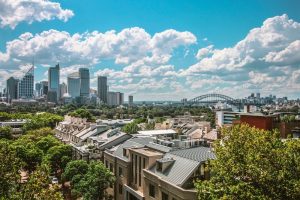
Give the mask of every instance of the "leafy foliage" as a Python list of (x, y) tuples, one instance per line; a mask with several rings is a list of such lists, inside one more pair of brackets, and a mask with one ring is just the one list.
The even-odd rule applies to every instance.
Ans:
[(122, 131), (128, 134), (133, 134), (137, 133), (140, 129), (137, 123), (136, 122), (132, 122), (127, 124), (123, 127), (122, 126)]
[(16, 140), (12, 142), (11, 146), (14, 150), (16, 154), (16, 155), (23, 163), (23, 165), (24, 169), (30, 171), (28, 172), (33, 172), (36, 168), (37, 166), (41, 164), (48, 152), (48, 149), (54, 146), (58, 146), (62, 144), (55, 138), (54, 139), (53, 132), (48, 128), (41, 128), (43, 129), (32, 130), (27, 132)]
[(289, 140), (283, 141), (279, 139), (278, 131), (271, 132), (252, 128), (246, 125), (240, 125), (230, 128), (226, 128), (222, 130), (223, 141), (217, 141), (214, 146), (217, 159), (211, 162), (211, 168), (212, 176), (209, 181), (199, 181), (195, 183), (199, 199), (253, 199), (300, 199), (300, 140)]
[(8, 141), (0, 140), (0, 161), (1, 159), (0, 166), (0, 199), (7, 199), (9, 198), (11, 194), (15, 193), (15, 192), (17, 188), (18, 182), (20, 179), (19, 170), (22, 166), (22, 165), (19, 159), (17, 158), (15, 153), (11, 147), (9, 142)]
[(95, 121), (95, 119), (93, 115), (86, 109), (83, 109), (81, 108), (74, 111), (75, 112), (70, 112), (69, 115), (75, 117), (85, 118), (89, 121)]
[(49, 169), (47, 165), (40, 165), (31, 175), (30, 173), (29, 179), (26, 183), (22, 188), (20, 195), (21, 199), (28, 199), (49, 200), (61, 200), (63, 199), (62, 195), (59, 191), (59, 187), (56, 185), (52, 186), (54, 187), (49, 187), (50, 182), (49, 177)]
[(0, 139), (4, 138), (7, 139), (12, 139), (12, 135), (11, 131), (12, 131), (10, 127), (8, 126), (3, 126), (5, 127), (0, 127)]
[(59, 170), (61, 173), (66, 166), (69, 161), (71, 161), (72, 151), (72, 150), (71, 146), (67, 145), (57, 145), (59, 146), (54, 146), (49, 149), (46, 156), (46, 159), (50, 166), (53, 171), (53, 172), (57, 173)]
[(40, 114), (37, 114), (30, 118), (30, 120), (24, 124), (23, 129), (24, 130), (26, 131), (31, 130), (37, 129), (45, 127), (49, 127), (53, 129), (56, 125), (59, 122), (63, 120), (63, 116), (62, 118), (61, 116), (49, 113), (44, 113)]
[(91, 162), (89, 165), (87, 173), (79, 180), (76, 176), (77, 180), (76, 184), (74, 184), (74, 191), (83, 196), (84, 199), (89, 200), (101, 200), (105, 197), (107, 196), (106, 190), (109, 186), (113, 184), (115, 180), (115, 178), (111, 172), (105, 167), (103, 163), (99, 162)]

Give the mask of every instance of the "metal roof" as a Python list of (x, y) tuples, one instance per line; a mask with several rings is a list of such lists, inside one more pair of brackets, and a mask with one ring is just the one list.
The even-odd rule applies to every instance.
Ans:
[(164, 158), (168, 159), (172, 158), (175, 162), (164, 171), (157, 171), (156, 169), (156, 165), (155, 165), (151, 168), (149, 170), (164, 180), (165, 180), (172, 183), (173, 184), (178, 186), (182, 186), (191, 175), (199, 166), (201, 163), (210, 159), (215, 159), (215, 157), (214, 153), (210, 151), (210, 148), (204, 147), (195, 147), (197, 148), (192, 148), (181, 150), (173, 151), (165, 154)]
[(164, 171), (164, 172), (156, 170), (156, 165), (155, 165), (151, 168), (149, 170), (158, 176), (162, 179), (173, 184), (181, 187), (190, 176), (198, 167), (201, 163), (199, 162), (174, 155), (167, 154), (163, 157), (172, 157), (174, 161), (175, 162)]
[(117, 157), (118, 157), (124, 160), (128, 161), (128, 158), (124, 156), (123, 155), (123, 150), (124, 148), (137, 147), (143, 147), (148, 144), (148, 143), (153, 141), (153, 139), (148, 137), (143, 137), (145, 138), (132, 138), (126, 141), (122, 144), (118, 146), (118, 147), (114, 152), (113, 154)]
[(145, 146), (155, 150), (166, 153), (172, 150), (172, 149), (173, 148), (169, 147), (163, 145), (157, 144), (153, 142), (151, 142)]
[(214, 153), (213, 153), (209, 147), (196, 147), (194, 148), (185, 149), (181, 150), (178, 150), (170, 152), (170, 154), (176, 155), (182, 157), (192, 160), (196, 161), (201, 162), (211, 159), (215, 159), (216, 158)]

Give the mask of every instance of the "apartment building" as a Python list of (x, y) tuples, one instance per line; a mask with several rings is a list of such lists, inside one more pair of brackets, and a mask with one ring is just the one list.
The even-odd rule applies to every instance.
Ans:
[(109, 190), (116, 200), (152, 200), (156, 199), (171, 200), (180, 200), (187, 199), (191, 200), (196, 199), (196, 192), (193, 185), (193, 180), (198, 179), (209, 179), (208, 163), (210, 159), (215, 159), (215, 156), (209, 147), (197, 147), (186, 149), (176, 149), (155, 143), (155, 138), (147, 137), (136, 138), (132, 138), (117, 147), (104, 151), (104, 165), (108, 168), (116, 175), (116, 181), (113, 190)]

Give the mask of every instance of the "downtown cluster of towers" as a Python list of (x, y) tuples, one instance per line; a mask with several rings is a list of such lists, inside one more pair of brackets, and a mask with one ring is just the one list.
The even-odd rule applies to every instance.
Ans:
[[(114, 92), (110, 91), (107, 82), (107, 76), (97, 76), (97, 90), (90, 89), (90, 73), (88, 68), (79, 68), (77, 72), (72, 73), (68, 75), (67, 80), (67, 84), (64, 83), (60, 84), (60, 67), (58, 63), (55, 67), (50, 67), (48, 70), (48, 81), (42, 81), (35, 84), (35, 90), (34, 87), (34, 66), (32, 66), (28, 72), (20, 79), (17, 79), (11, 76), (7, 81), (6, 94), (7, 102), (10, 102), (14, 99), (23, 99), (46, 98), (48, 102), (59, 103), (69, 103), (75, 101), (80, 103), (84, 103), (89, 102), (93, 99), (93, 101), (109, 105), (120, 105), (124, 104), (124, 93), (118, 92)], [(128, 103), (133, 105), (133, 96), (130, 95), (128, 98)]]

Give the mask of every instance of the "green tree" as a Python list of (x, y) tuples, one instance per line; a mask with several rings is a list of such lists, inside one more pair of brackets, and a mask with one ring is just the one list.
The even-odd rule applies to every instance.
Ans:
[(68, 181), (70, 181), (71, 188), (72, 188), (71, 192), (73, 197), (75, 198), (79, 196), (80, 196), (80, 192), (73, 188), (75, 188), (75, 187), (79, 182), (84, 177), (88, 170), (89, 166), (89, 165), (86, 161), (82, 160), (73, 160), (75, 161), (70, 161), (65, 168), (64, 173), (63, 171), (62, 178), (63, 182)]
[(20, 140), (16, 142), (12, 145), (16, 153), (16, 156), (22, 161), (24, 165), (24, 169), (29, 171), (29, 173), (33, 172), (36, 169), (37, 165), (41, 164), (43, 157), (43, 152), (38, 148), (35, 145), (32, 141)]
[(40, 114), (36, 114), (29, 119), (23, 126), (23, 130), (26, 131), (37, 129), (45, 127), (49, 127), (53, 129), (56, 125), (59, 122), (63, 120), (63, 117), (60, 116), (55, 114), (47, 113), (42, 113)]
[(36, 170), (31, 174), (30, 175), (28, 180), (24, 185), (21, 190), (20, 195), (21, 199), (25, 199), (44, 200), (61, 200), (63, 199), (62, 194), (59, 190), (59, 187), (55, 185), (50, 187), (49, 171), (49, 167), (46, 165), (40, 165), (42, 166), (38, 166)]
[(11, 197), (11, 195), (15, 193), (18, 186), (18, 181), (19, 183), (20, 177), (19, 170), (22, 166), (20, 161), (13, 150), (10, 146), (10, 144), (8, 141), (0, 140), (0, 161), (1, 159), (0, 166), (0, 199), (7, 199)]
[(45, 161), (49, 163), (51, 169), (56, 175), (60, 175), (63, 171), (67, 164), (71, 159), (72, 153), (72, 147), (68, 145), (60, 145), (58, 146), (54, 146), (49, 149), (47, 153)]
[(209, 181), (199, 181), (195, 183), (199, 199), (253, 199), (300, 199), (300, 140), (292, 140), (282, 141), (277, 131), (270, 132), (249, 127), (248, 125), (240, 125), (229, 128), (222, 129), (222, 140), (214, 143), (215, 152), (217, 159), (211, 162), (211, 172), (212, 176)]
[(123, 128), (122, 126), (122, 131), (123, 131), (128, 134), (133, 134), (137, 133), (140, 129), (137, 123), (133, 122), (126, 124)]
[(7, 126), (3, 126), (5, 127), (0, 127), (0, 139), (4, 138), (5, 139), (12, 139), (12, 134), (11, 130), (12, 131), (11, 127)]
[(77, 175), (80, 175), (82, 177), (87, 173), (88, 169), (89, 166), (87, 162), (83, 160), (73, 160), (75, 161), (71, 161), (66, 165), (63, 175), (62, 173), (62, 178), (67, 181), (72, 181), (73, 177)]
[(74, 111), (69, 113), (70, 116), (79, 117), (81, 118), (85, 118), (89, 121), (95, 121), (95, 119), (93, 115), (86, 109), (81, 108), (79, 109), (78, 109)]
[(51, 147), (56, 146), (58, 146), (62, 143), (58, 141), (54, 136), (50, 135), (47, 136), (43, 137), (38, 141), (37, 140), (36, 146), (44, 152), (44, 154), (47, 153), (47, 152)]
[(85, 200), (101, 200), (107, 197), (106, 189), (115, 182), (115, 178), (111, 172), (100, 162), (91, 162), (89, 165), (88, 171), (78, 183), (74, 185), (74, 190), (81, 194)]

